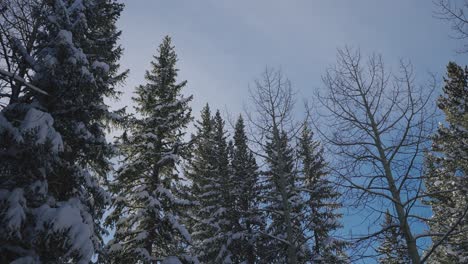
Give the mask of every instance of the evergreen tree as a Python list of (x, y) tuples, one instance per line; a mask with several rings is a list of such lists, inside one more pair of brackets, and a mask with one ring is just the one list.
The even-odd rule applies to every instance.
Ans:
[(232, 187), (230, 191), (234, 203), (231, 209), (231, 221), (233, 222), (231, 234), (229, 238), (233, 254), (232, 259), (234, 263), (245, 263), (252, 264), (256, 262), (261, 252), (259, 252), (261, 248), (260, 231), (263, 230), (265, 225), (263, 216), (259, 210), (260, 202), (260, 192), (258, 167), (254, 156), (252, 152), (248, 147), (243, 118), (240, 116), (236, 122), (231, 157), (231, 179)]
[(379, 263), (384, 264), (406, 264), (411, 262), (407, 255), (406, 251), (406, 247), (403, 236), (401, 234), (398, 230), (399, 228), (398, 224), (388, 210), (386, 211), (384, 224), (383, 222), (382, 226), (382, 230), (385, 230), (379, 235), (380, 245), (377, 250), (381, 257), (379, 259)]
[(31, 92), (26, 92), (1, 111), (0, 118), (1, 179), (0, 184), (0, 262), (31, 263), (89, 263), (93, 255), (101, 250), (102, 244), (100, 221), (109, 198), (102, 185), (110, 168), (109, 158), (114, 152), (112, 146), (106, 142), (104, 132), (107, 122), (117, 120), (118, 116), (109, 111), (103, 99), (117, 95), (114, 88), (126, 74), (118, 74), (118, 60), (121, 54), (117, 41), (120, 34), (115, 25), (123, 6), (111, 0), (70, 1), (53, 0), (49, 1), (31, 1), (33, 21), (37, 21), (37, 38), (25, 43), (14, 39), (16, 50), (21, 56), (22, 63), (27, 65), (31, 83), (28, 87), (37, 87)]
[(211, 221), (216, 228), (216, 232), (212, 242), (213, 247), (219, 251), (214, 262), (231, 263), (233, 253), (230, 246), (232, 237), (231, 235), (234, 222), (232, 218), (233, 214), (234, 203), (232, 195), (232, 190), (233, 186), (231, 178), (229, 159), (229, 154), (230, 148), (228, 147), (225, 128), (225, 123), (221, 116), (220, 112), (216, 111), (213, 122), (214, 122), (214, 149), (213, 153), (215, 158), (215, 181), (218, 182), (218, 188), (221, 193), (217, 205), (213, 205), (217, 207), (215, 212), (211, 217)]
[(268, 168), (265, 174), (267, 178), (264, 188), (266, 208), (270, 223), (267, 227), (266, 231), (268, 236), (273, 239), (268, 239), (265, 246), (266, 250), (264, 260), (268, 263), (294, 263), (303, 262), (309, 253), (305, 246), (306, 239), (303, 232), (302, 223), (302, 211), (304, 208), (304, 202), (298, 189), (298, 177), (294, 161), (293, 150), (289, 145), (289, 140), (285, 132), (280, 132), (274, 126), (272, 134), (272, 137), (268, 143), (266, 150), (267, 157), (266, 160)]
[[(213, 188), (211, 180), (214, 174), (213, 155), (212, 151), (214, 147), (213, 136), (213, 123), (210, 108), (206, 104), (201, 113), (201, 120), (197, 121), (196, 127), (197, 131), (195, 135), (192, 135), (192, 149), (191, 156), (185, 169), (187, 178), (191, 181), (186, 196), (191, 200), (195, 201), (195, 205), (189, 209), (189, 217), (187, 221), (194, 242), (193, 253), (200, 256), (204, 247), (203, 241), (212, 237), (215, 233), (214, 228), (203, 220), (208, 218), (211, 212), (210, 208), (205, 208), (204, 205), (216, 203), (218, 198), (218, 193), (211, 192)], [(213, 256), (206, 254), (198, 258), (203, 261), (203, 257), (208, 258)]]
[(304, 124), (299, 144), (299, 157), (302, 163), (302, 183), (306, 192), (302, 195), (306, 198), (305, 213), (306, 211), (305, 223), (305, 227), (312, 235), (312, 242), (311, 240), (312, 248), (311, 252), (313, 263), (346, 263), (344, 250), (345, 242), (332, 237), (332, 233), (341, 227), (339, 220), (342, 215), (336, 212), (341, 206), (336, 202), (340, 195), (328, 179), (329, 175), (326, 169), (327, 164), (324, 159), (323, 154), (323, 149), (318, 141), (313, 141), (313, 134), (307, 124)]
[(231, 224), (227, 217), (228, 213), (226, 209), (230, 208), (230, 193), (228, 149), (224, 127), (224, 123), (218, 111), (213, 118), (208, 105), (206, 105), (202, 111), (201, 118), (197, 126), (197, 132), (193, 140), (193, 149), (192, 156), (186, 169), (187, 176), (191, 182), (189, 196), (196, 204), (190, 212), (191, 218), (189, 221), (194, 241), (193, 251), (203, 263), (228, 263), (232, 255), (227, 245), (227, 234)]
[[(464, 263), (468, 261), (468, 179), (467, 175), (468, 167), (468, 68), (464, 69), (451, 61), (447, 67), (447, 77), (445, 81), (444, 94), (438, 99), (438, 107), (445, 113), (446, 125), (440, 125), (437, 133), (433, 139), (432, 153), (428, 157), (428, 173), (426, 181), (427, 191), (430, 196), (428, 203), (432, 206), (433, 216), (429, 221), (431, 233), (442, 234), (448, 234), (445, 240), (436, 248), (430, 260), (434, 263)], [(441, 238), (437, 236), (432, 240), (437, 244)]]
[(158, 53), (151, 64), (152, 68), (146, 74), (147, 83), (136, 88), (136, 97), (132, 99), (136, 104), (135, 109), (140, 118), (131, 118), (126, 125), (129, 133), (124, 134), (119, 145), (123, 158), (122, 165), (117, 172), (115, 180), (112, 186), (112, 191), (116, 194), (115, 209), (108, 219), (108, 224), (115, 224), (116, 230), (114, 239), (109, 243), (109, 255), (113, 263), (152, 263), (169, 258), (177, 258), (182, 261), (189, 262), (191, 258), (185, 254), (184, 249), (191, 241), (191, 237), (180, 221), (182, 212), (189, 203), (180, 197), (178, 186), (180, 178), (177, 168), (181, 157), (186, 151), (187, 145), (183, 140), (184, 132), (191, 119), (191, 110), (188, 104), (193, 96), (183, 97), (180, 93), (187, 81), (176, 83), (177, 71), (176, 65), (177, 59), (170, 37), (166, 36), (159, 48)]

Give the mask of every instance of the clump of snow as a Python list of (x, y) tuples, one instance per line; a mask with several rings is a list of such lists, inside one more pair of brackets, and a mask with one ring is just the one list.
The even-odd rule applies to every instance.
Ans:
[(57, 35), (57, 39), (58, 39), (64, 42), (64, 43), (73, 44), (72, 33), (70, 31), (64, 30), (60, 30)]
[[(57, 43), (62, 45), (66, 47), (69, 53), (68, 61), (73, 64), (81, 63), (82, 64), (88, 64), (88, 61), (86, 56), (82, 50), (82, 49), (76, 47), (73, 41), (73, 33), (67, 30), (60, 30), (57, 35), (56, 37)], [(89, 75), (89, 71), (88, 73), (82, 71), (83, 75)], [(87, 77), (91, 78), (93, 77), (89, 76)]]
[(99, 69), (103, 71), (104, 73), (108, 73), (110, 69), (109, 65), (106, 63), (99, 61), (94, 61), (92, 65), (92, 68), (95, 69)]
[(75, 124), (75, 134), (84, 139), (91, 139), (93, 136), (86, 127), (84, 123), (83, 122), (79, 122)]
[(175, 204), (180, 205), (188, 205), (191, 203), (187, 200), (181, 199), (174, 196), (171, 191), (165, 188), (161, 185), (158, 185), (157, 189), (155, 190), (159, 193), (166, 196), (169, 200)]
[[(63, 202), (58, 208), (52, 208), (48, 205), (44, 205), (34, 210), (38, 219), (36, 227), (37, 231), (47, 231), (49, 235), (53, 235), (53, 232), (62, 232), (66, 234), (69, 242), (73, 241), (67, 253), (67, 255), (78, 252), (80, 256), (80, 260), (76, 263), (81, 264), (87, 264), (89, 259), (91, 259), (94, 252), (94, 247), (92, 239), (93, 232), (93, 223), (89, 216), (85, 216), (86, 212), (80, 209), (82, 206), (80, 201), (76, 199), (71, 199), (67, 202)], [(47, 230), (44, 226), (48, 226)]]
[(72, 4), (68, 9), (68, 12), (71, 13), (75, 11), (81, 11), (85, 9), (83, 4), (82, 0), (75, 0)]
[(149, 261), (153, 261), (155, 260), (154, 257), (151, 257), (147, 250), (143, 248), (136, 248), (132, 251), (135, 253), (141, 256), (146, 260), (149, 262)]
[[(30, 184), (27, 189), (27, 192), (33, 193), (37, 196), (42, 195), (46, 195), (48, 190), (48, 185), (46, 181), (42, 180), (37, 180)], [(44, 168), (40, 168), (39, 170), (44, 178), (46, 177), (46, 174)]]
[(135, 240), (140, 241), (146, 239), (148, 237), (148, 233), (147, 231), (143, 231), (139, 233), (135, 238)]
[(27, 257), (22, 257), (15, 260), (10, 263), (11, 264), (35, 264), (40, 263), (39, 259), (34, 258), (31, 256), (25, 256)]
[(50, 68), (55, 67), (53, 66), (57, 65), (58, 61), (57, 61), (56, 57), (53, 56), (49, 54), (48, 54), (44, 57), (43, 62), (45, 65), (46, 66)]
[(184, 238), (187, 242), (191, 242), (191, 237), (189, 233), (185, 227), (179, 223), (177, 219), (171, 214), (167, 214), (166, 216), (169, 221), (174, 229), (176, 229)]
[(114, 243), (116, 244), (112, 244), (109, 249), (110, 254), (111, 253), (114, 252), (121, 251), (123, 247), (122, 246), (120, 243)]
[(11, 40), (12, 44), (16, 47), (16, 49), (21, 55), (24, 60), (32, 67), (36, 70), (38, 69), (37, 64), (34, 58), (28, 53), (26, 49), (22, 43), (18, 38), (14, 37), (12, 37)]
[(47, 113), (31, 107), (28, 111), (21, 124), (20, 129), (25, 132), (34, 131), (36, 138), (36, 144), (44, 144), (48, 139), (52, 145), (52, 150), (56, 153), (63, 150), (63, 143), (61, 135), (53, 128), (54, 121), (51, 115)]
[(24, 192), (22, 188), (17, 188), (10, 192), (8, 190), (0, 189), (0, 200), (6, 200), (7, 204), (7, 210), (5, 213), (5, 218), (6, 222), (2, 228), (6, 228), (7, 231), (12, 233), (17, 237), (21, 238), (20, 229), (22, 225), (26, 218), (25, 208), (26, 204), (26, 201), (24, 197)]
[(168, 256), (170, 257), (166, 257), (161, 263), (162, 264), (181, 264), (183, 263), (179, 260), (180, 259), (174, 256)]

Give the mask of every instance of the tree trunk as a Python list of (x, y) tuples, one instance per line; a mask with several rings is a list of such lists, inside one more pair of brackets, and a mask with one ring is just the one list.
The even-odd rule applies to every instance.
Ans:
[[(297, 264), (297, 259), (295, 243), (293, 234), (291, 214), (291, 210), (289, 202), (288, 195), (286, 189), (286, 182), (283, 175), (279, 175), (279, 184), (282, 200), (284, 211), (284, 215), (286, 227), (286, 232), (288, 244), (288, 248), (287, 252), (288, 258), (288, 264)], [(280, 168), (284, 168), (284, 164), (280, 164)]]
[(420, 264), (421, 262), (420, 256), (417, 248), (416, 241), (410, 229), (404, 207), (403, 207), (401, 199), (400, 194), (396, 186), (392, 171), (388, 160), (385, 154), (383, 146), (378, 129), (376, 123), (365, 98), (364, 97), (364, 101), (366, 106), (367, 113), (369, 116), (371, 126), (374, 134), (374, 138), (375, 144), (378, 150), (380, 159), (384, 169), (385, 177), (388, 183), (388, 187), (391, 193), (393, 199), (393, 203), (396, 211), (400, 226), (401, 231), (405, 238), (407, 246), (407, 252), (413, 264)]

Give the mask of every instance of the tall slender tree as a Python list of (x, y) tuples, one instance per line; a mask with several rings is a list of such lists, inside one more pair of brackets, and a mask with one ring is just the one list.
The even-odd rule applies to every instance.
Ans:
[(427, 221), (432, 233), (439, 234), (433, 238), (433, 246), (427, 251), (434, 254), (429, 259), (434, 263), (463, 263), (468, 261), (468, 179), (467, 175), (468, 169), (468, 68), (463, 68), (452, 62), (447, 65), (447, 77), (443, 90), (443, 94), (438, 101), (438, 107), (445, 113), (446, 124), (441, 124), (433, 139), (432, 152), (427, 156), (428, 172), (425, 181), (429, 198), (428, 203), (432, 206), (433, 217)]
[(248, 141), (242, 116), (240, 116), (235, 125), (234, 139), (231, 157), (231, 179), (232, 187), (230, 191), (233, 203), (230, 218), (233, 223), (230, 239), (233, 256), (232, 258), (234, 263), (245, 263), (252, 264), (256, 262), (261, 254), (261, 231), (264, 231), (265, 225), (265, 221), (260, 209), (260, 188), (258, 167), (253, 153), (248, 146)]
[(279, 261), (282, 263), (294, 263), (303, 262), (308, 255), (308, 251), (305, 246), (306, 240), (302, 227), (303, 217), (304, 201), (298, 187), (299, 182), (294, 159), (293, 148), (290, 147), (288, 138), (286, 133), (274, 130), (272, 134), (273, 138), (269, 141), (266, 150), (268, 167), (265, 173), (268, 180), (264, 187), (266, 208), (265, 209), (271, 221), (266, 230), (268, 235), (273, 238), (268, 244), (268, 247), (271, 252), (266, 260), (270, 261)]
[(333, 237), (333, 232), (341, 227), (340, 220), (341, 214), (336, 211), (342, 206), (337, 202), (340, 195), (335, 187), (330, 180), (330, 176), (327, 171), (327, 164), (323, 156), (323, 149), (320, 142), (314, 140), (312, 132), (305, 121), (299, 143), (299, 148), (298, 155), (302, 165), (302, 170), (301, 172), (304, 197), (306, 197), (306, 202), (304, 210), (306, 215), (304, 221), (305, 229), (311, 233), (312, 239), (307, 243), (312, 246), (311, 255), (313, 263), (346, 263), (347, 260), (344, 252), (345, 242), (339, 239)]
[(229, 262), (232, 255), (227, 245), (227, 233), (230, 228), (230, 222), (227, 217), (228, 211), (231, 207), (230, 202), (230, 191), (228, 149), (224, 127), (224, 123), (218, 110), (213, 118), (210, 109), (207, 104), (202, 111), (201, 118), (197, 126), (197, 133), (194, 135), (192, 156), (186, 168), (186, 174), (191, 183), (189, 191), (189, 196), (196, 204), (191, 211), (191, 218), (189, 221), (194, 240), (194, 245), (193, 249), (199, 260), (205, 263), (220, 263)]
[(232, 218), (234, 206), (234, 202), (232, 194), (233, 183), (231, 179), (231, 174), (229, 158), (229, 154), (230, 148), (227, 143), (227, 138), (225, 128), (225, 123), (221, 116), (220, 112), (216, 111), (213, 121), (214, 123), (214, 137), (215, 147), (213, 153), (215, 157), (215, 169), (216, 167), (215, 181), (218, 182), (218, 187), (221, 192), (215, 213), (211, 215), (212, 223), (216, 226), (217, 232), (213, 238), (214, 246), (219, 251), (214, 262), (232, 263), (233, 252), (231, 248), (232, 238), (232, 230), (234, 222)]
[(180, 192), (178, 188), (180, 177), (177, 167), (181, 157), (186, 151), (188, 144), (182, 140), (187, 126), (191, 119), (191, 110), (188, 103), (192, 100), (192, 96), (185, 97), (180, 93), (186, 84), (186, 80), (177, 84), (177, 57), (170, 37), (166, 36), (160, 45), (157, 54), (151, 64), (152, 68), (146, 74), (147, 84), (136, 87), (136, 95), (133, 99), (136, 104), (135, 110), (140, 117), (133, 117), (125, 124), (129, 132), (123, 135), (118, 145), (123, 156), (122, 165), (118, 170), (111, 189), (116, 195), (114, 206), (114, 210), (107, 220), (109, 224), (115, 225), (116, 229), (115, 236), (109, 245), (109, 255), (113, 263), (131, 262), (153, 263), (169, 258), (187, 262), (191, 261), (190, 257), (185, 253), (185, 248), (192, 240), (186, 228), (180, 222), (182, 211), (189, 202), (180, 198)]
[(290, 141), (299, 129), (300, 125), (295, 122), (293, 116), (294, 98), (291, 84), (281, 71), (267, 68), (259, 80), (255, 81), (255, 88), (250, 92), (255, 112), (246, 112), (254, 133), (250, 134), (257, 147), (256, 153), (264, 163), (264, 168), (260, 175), (262, 205), (261, 209), (265, 212), (267, 226), (262, 238), (264, 247), (261, 256), (263, 262), (296, 263), (302, 262), (308, 255), (306, 244), (306, 238), (303, 232), (303, 218), (302, 209), (305, 203), (300, 194), (300, 181), (297, 169), (297, 160)]
[[(353, 199), (348, 200), (353, 204), (367, 211), (368, 220), (378, 218), (385, 207), (392, 206), (395, 220), (397, 220), (406, 243), (407, 253), (413, 264), (419, 264), (424, 260), (418, 247), (418, 241), (430, 234), (418, 232), (413, 223), (425, 218), (424, 210), (416, 210), (415, 205), (421, 205), (423, 188), (423, 149), (429, 144), (428, 137), (431, 132), (434, 111), (431, 105), (431, 93), (435, 86), (432, 84), (419, 89), (414, 83), (414, 75), (411, 64), (400, 62), (400, 74), (387, 74), (381, 56), (373, 55), (365, 62), (359, 51), (346, 48), (338, 51), (337, 64), (329, 69), (323, 79), (327, 90), (323, 95), (319, 95), (318, 99), (327, 112), (321, 110), (324, 129), (319, 129), (330, 152), (335, 154), (333, 172), (339, 177), (341, 182)], [(368, 241), (376, 237), (382, 230), (370, 220), (368, 232), (353, 238), (358, 242)], [(364, 247), (361, 256), (366, 257), (368, 248)]]
[[(189, 209), (189, 214), (190, 218), (187, 220), (194, 242), (193, 250), (195, 254), (200, 255), (204, 246), (203, 241), (210, 238), (214, 235), (214, 229), (203, 220), (209, 217), (211, 210), (204, 207), (204, 205), (213, 203), (218, 199), (217, 194), (210, 191), (213, 189), (211, 180), (214, 174), (213, 155), (212, 156), (213, 144), (213, 125), (211, 111), (207, 104), (201, 112), (201, 120), (197, 122), (196, 126), (197, 130), (196, 134), (192, 136), (193, 143), (191, 156), (185, 169), (187, 177), (191, 182), (189, 187), (187, 197), (196, 202), (195, 206)], [(198, 259), (203, 260), (204, 257), (208, 258), (213, 256), (205, 254)]]

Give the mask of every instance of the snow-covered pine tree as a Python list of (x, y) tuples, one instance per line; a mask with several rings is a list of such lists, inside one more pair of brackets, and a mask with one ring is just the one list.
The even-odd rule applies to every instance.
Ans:
[(241, 263), (252, 264), (256, 263), (260, 254), (259, 250), (261, 249), (260, 240), (261, 236), (260, 231), (264, 229), (265, 225), (263, 214), (259, 211), (260, 201), (260, 196), (259, 175), (257, 163), (252, 151), (248, 148), (248, 140), (245, 131), (245, 125), (241, 115), (235, 125), (234, 138), (231, 154), (231, 181), (232, 187), (230, 191), (234, 203), (232, 208), (230, 208), (232, 222), (233, 222), (231, 234), (229, 238), (232, 255), (232, 261), (235, 263)]
[(211, 243), (214, 250), (219, 250), (214, 261), (216, 263), (232, 263), (232, 251), (230, 245), (232, 241), (232, 231), (234, 222), (233, 215), (234, 201), (232, 195), (231, 196), (233, 185), (231, 175), (229, 156), (230, 148), (227, 143), (225, 127), (225, 123), (221, 116), (219, 110), (217, 110), (213, 119), (214, 125), (214, 152), (213, 150), (216, 172), (214, 181), (218, 183), (218, 188), (221, 193), (217, 204), (213, 205), (216, 209), (211, 216), (211, 222), (217, 229), (216, 233)]
[(207, 246), (203, 243), (207, 243), (210, 238), (214, 236), (215, 232), (214, 228), (205, 220), (208, 219), (212, 210), (204, 206), (207, 204), (213, 204), (217, 202), (219, 192), (212, 192), (217, 189), (213, 187), (212, 179), (214, 178), (215, 171), (212, 152), (214, 147), (213, 136), (213, 121), (208, 103), (202, 110), (200, 120), (197, 120), (196, 125), (197, 132), (192, 137), (192, 149), (188, 163), (185, 169), (186, 176), (190, 181), (190, 185), (187, 189), (186, 197), (191, 200), (195, 201), (195, 205), (189, 208), (189, 216), (186, 221), (190, 229), (194, 243), (192, 249), (194, 254), (199, 256), (199, 260), (205, 260), (213, 257), (213, 253), (204, 254), (203, 249)]
[[(61, 135), (53, 128), (54, 120), (50, 114), (40, 110), (29, 104), (10, 104), (0, 114), (0, 263), (39, 263), (43, 261), (72, 260), (81, 261), (88, 260), (94, 249), (93, 243), (90, 239), (93, 229), (93, 225), (89, 226), (83, 221), (80, 212), (59, 197), (55, 197), (57, 191), (49, 186), (49, 178), (59, 166), (59, 152), (63, 151), (63, 141)], [(83, 244), (73, 245), (74, 239), (81, 239)], [(50, 254), (43, 250), (55, 250)], [(72, 229), (67, 233), (67, 227)]]
[(265, 173), (266, 179), (263, 188), (265, 200), (265, 210), (269, 218), (266, 230), (268, 238), (265, 246), (264, 259), (265, 263), (302, 263), (309, 254), (306, 244), (306, 239), (302, 229), (303, 217), (302, 212), (305, 204), (298, 187), (299, 180), (297, 173), (293, 150), (290, 146), (288, 136), (284, 131), (280, 131), (273, 126), (272, 137), (267, 144), (266, 149), (267, 158), (266, 156), (267, 169)]
[(230, 193), (232, 188), (229, 177), (229, 151), (226, 135), (225, 127), (225, 123), (221, 116), (219, 110), (217, 110), (213, 119), (214, 125), (214, 151), (213, 153), (216, 158), (216, 172), (219, 178), (221, 177), (219, 181), (221, 190), (223, 194), (223, 200), (226, 207), (225, 209), (232, 207), (232, 202)]
[(333, 232), (341, 227), (340, 220), (341, 214), (337, 212), (341, 205), (337, 201), (340, 195), (329, 179), (329, 175), (326, 168), (327, 164), (324, 159), (323, 154), (323, 149), (320, 142), (314, 140), (312, 132), (306, 123), (304, 123), (301, 136), (299, 140), (299, 147), (298, 156), (302, 163), (301, 180), (304, 191), (303, 196), (306, 197), (304, 224), (306, 230), (310, 232), (311, 240), (306, 242), (311, 245), (311, 258), (313, 263), (346, 263), (346, 257), (344, 251), (346, 243), (333, 237)]
[(181, 178), (177, 169), (182, 154), (186, 152), (187, 143), (182, 140), (187, 126), (191, 119), (191, 110), (188, 103), (192, 100), (192, 96), (184, 97), (180, 92), (185, 86), (187, 81), (177, 82), (177, 57), (170, 37), (166, 36), (160, 45), (157, 54), (151, 64), (151, 68), (146, 74), (147, 83), (136, 88), (136, 95), (133, 99), (136, 104), (135, 109), (138, 117), (130, 117), (126, 125), (127, 130), (118, 144), (122, 157), (122, 165), (117, 171), (111, 190), (115, 195), (115, 209), (107, 219), (107, 223), (116, 226), (115, 237), (109, 242), (109, 257), (112, 263), (154, 263), (169, 258), (176, 258), (184, 262), (191, 262), (190, 258), (185, 251), (186, 246), (192, 241), (187, 229), (181, 223), (181, 215), (189, 201), (180, 198), (178, 185)]
[(104, 97), (116, 95), (114, 87), (126, 74), (117, 74), (121, 50), (116, 43), (120, 33), (115, 26), (123, 6), (111, 0), (68, 1), (54, 0), (50, 1), (30, 1), (32, 19), (37, 22), (37, 39), (16, 39), (14, 35), (9, 36), (22, 60), (27, 67), (30, 84), (25, 85), (34, 91), (17, 94), (17, 99), (1, 111), (1, 148), (2, 155), (0, 169), (2, 176), (0, 190), (1, 262), (28, 263), (89, 263), (92, 257), (102, 246), (100, 221), (109, 198), (101, 185), (110, 169), (109, 157), (113, 154), (113, 148), (105, 141), (104, 132), (107, 122), (116, 118), (104, 102)]
[(210, 109), (207, 104), (202, 111), (201, 118), (197, 125), (197, 131), (193, 139), (193, 150), (190, 159), (186, 168), (186, 174), (191, 183), (189, 190), (189, 197), (197, 204), (190, 209), (190, 219), (187, 221), (190, 225), (191, 232), (193, 236), (193, 251), (201, 262), (206, 263), (229, 263), (231, 254), (227, 244), (227, 239), (231, 224), (228, 218), (227, 208), (230, 208), (230, 191), (228, 149), (224, 127), (224, 123), (218, 110), (213, 118)]
[[(447, 67), (447, 77), (443, 90), (444, 94), (438, 100), (438, 107), (445, 113), (446, 125), (440, 125), (436, 134), (433, 139), (432, 153), (427, 156), (428, 170), (426, 181), (427, 192), (430, 196), (428, 203), (432, 206), (433, 216), (428, 222), (431, 233), (439, 234), (432, 239), (436, 248), (429, 259), (431, 263), (468, 263), (468, 178), (467, 174), (468, 170), (468, 68), (464, 69), (451, 61)], [(445, 239), (440, 233), (446, 235)]]
[(379, 259), (379, 263), (384, 264), (404, 264), (411, 263), (411, 261), (407, 255), (405, 242), (403, 237), (399, 231), (399, 226), (397, 222), (387, 209), (385, 214), (385, 218), (382, 227), (383, 232), (379, 235), (378, 240), (380, 241), (380, 245), (377, 250), (377, 252), (380, 256)]

